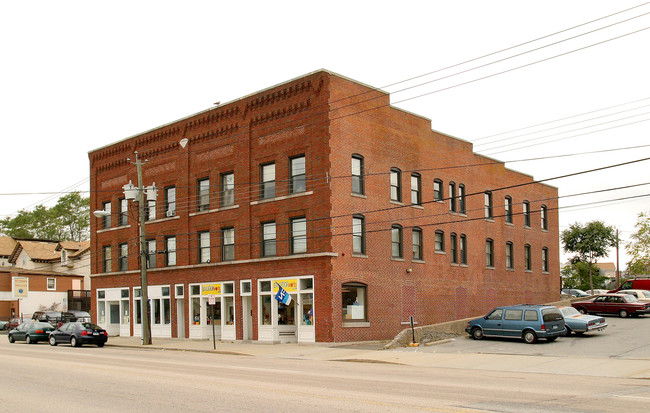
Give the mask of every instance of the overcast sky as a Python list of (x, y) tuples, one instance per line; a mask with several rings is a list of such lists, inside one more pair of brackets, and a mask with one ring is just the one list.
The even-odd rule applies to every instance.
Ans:
[[(473, 142), (476, 152), (507, 161), (581, 153), (576, 156), (507, 163), (507, 167), (544, 179), (650, 157), (650, 135), (650, 58), (650, 4), (639, 1), (336, 1), (321, 2), (298, 1), (186, 2), (154, 1), (59, 1), (1, 2), (0, 7), (0, 30), (2, 61), (0, 68), (0, 132), (2, 147), (0, 217), (43, 203), (51, 206), (57, 198), (42, 193), (89, 189), (89, 151), (203, 110), (322, 68), (391, 92), (392, 105), (431, 119), (433, 129)], [(633, 231), (638, 212), (650, 210), (650, 185), (596, 194), (568, 197), (575, 194), (650, 182), (650, 160), (546, 183), (560, 188), (560, 231), (575, 222), (602, 221), (619, 229), (625, 241)], [(394, 83), (430, 73), (416, 80)], [(628, 260), (621, 251), (621, 267)], [(605, 261), (616, 260), (614, 252)]]

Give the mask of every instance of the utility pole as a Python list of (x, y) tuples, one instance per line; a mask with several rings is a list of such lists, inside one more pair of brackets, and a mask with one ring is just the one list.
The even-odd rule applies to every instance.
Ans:
[(138, 157), (138, 153), (136, 150), (135, 155), (135, 164), (137, 168), (138, 183), (137, 194), (139, 225), (140, 251), (141, 300), (142, 328), (142, 345), (152, 345), (150, 322), (150, 307), (148, 299), (147, 261), (146, 263), (147, 250), (145, 230), (145, 197), (144, 192), (142, 166), (144, 163)]
[(620, 285), (620, 280), (619, 259), (619, 231), (617, 228), (616, 233), (616, 283), (615, 288), (618, 288)]

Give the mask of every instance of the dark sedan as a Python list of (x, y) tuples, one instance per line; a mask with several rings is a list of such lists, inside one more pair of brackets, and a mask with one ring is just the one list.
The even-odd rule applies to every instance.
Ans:
[(10, 343), (14, 343), (16, 341), (24, 341), (28, 344), (36, 343), (39, 341), (47, 341), (50, 333), (55, 329), (51, 324), (44, 322), (31, 322), (22, 323), (8, 333), (8, 339)]
[(610, 314), (617, 314), (622, 318), (630, 316), (636, 316), (650, 313), (650, 303), (642, 303), (635, 297), (631, 295), (617, 294), (608, 293), (599, 296), (592, 300), (586, 301), (580, 301), (572, 302), (571, 305), (583, 314), (597, 314), (601, 313)]
[(99, 326), (90, 322), (70, 322), (64, 324), (60, 327), (50, 333), (49, 338), (49, 344), (55, 346), (60, 343), (68, 343), (74, 347), (80, 346), (83, 344), (95, 344), (99, 347), (103, 347), (108, 338), (107, 332)]

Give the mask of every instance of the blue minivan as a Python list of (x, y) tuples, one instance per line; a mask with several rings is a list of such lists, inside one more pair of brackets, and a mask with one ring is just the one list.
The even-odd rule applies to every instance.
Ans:
[(473, 338), (477, 340), (487, 337), (521, 338), (527, 343), (531, 344), (536, 342), (538, 338), (543, 338), (550, 342), (554, 341), (558, 337), (564, 335), (566, 331), (564, 319), (559, 309), (555, 306), (522, 304), (521, 305), (497, 307), (485, 316), (468, 322), (465, 331)]

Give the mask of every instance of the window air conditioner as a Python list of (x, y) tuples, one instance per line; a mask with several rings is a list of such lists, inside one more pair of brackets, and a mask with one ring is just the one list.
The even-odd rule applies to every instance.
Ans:
[(175, 216), (175, 210), (170, 210), (166, 211), (166, 217), (171, 217)]

